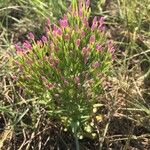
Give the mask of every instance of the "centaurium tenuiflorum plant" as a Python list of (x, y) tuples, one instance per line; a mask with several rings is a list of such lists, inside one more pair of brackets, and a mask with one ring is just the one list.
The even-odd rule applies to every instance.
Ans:
[(68, 13), (56, 24), (51, 25), (50, 20), (48, 20), (46, 27), (46, 35), (43, 35), (40, 40), (36, 41), (33, 34), (29, 32), (29, 40), (24, 42), (22, 46), (16, 45), (17, 58), (14, 60), (16, 68), (20, 71), (17, 72), (17, 82), (31, 95), (39, 97), (38, 102), (46, 107), (46, 110), (54, 117), (60, 118), (66, 127), (71, 127), (74, 133), (79, 133), (84, 127), (84, 126), (92, 116), (93, 112), (93, 104), (98, 103), (98, 99), (103, 90), (102, 83), (102, 79), (108, 72), (113, 60), (114, 47), (112, 41), (107, 40), (104, 22), (104, 17), (99, 17), (95, 16), (91, 26), (89, 26), (90, 8), (90, 1), (80, 0), (78, 1), (74, 0), (68, 10)]

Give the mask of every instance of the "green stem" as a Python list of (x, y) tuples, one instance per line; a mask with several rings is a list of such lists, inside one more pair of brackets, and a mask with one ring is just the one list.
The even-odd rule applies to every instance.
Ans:
[(76, 150), (80, 150), (79, 145), (79, 143), (78, 138), (76, 132), (75, 134), (75, 138)]

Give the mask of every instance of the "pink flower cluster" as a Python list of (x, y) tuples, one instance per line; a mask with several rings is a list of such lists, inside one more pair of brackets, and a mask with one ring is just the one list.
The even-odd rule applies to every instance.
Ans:
[(65, 14), (64, 17), (64, 18), (59, 20), (60, 27), (64, 29), (64, 28), (68, 27), (68, 18)]
[(99, 17), (95, 16), (93, 20), (92, 27), (91, 26), (92, 31), (93, 31), (98, 28), (99, 31), (104, 31), (105, 30), (104, 23), (104, 17), (97, 18)]
[[(49, 33), (53, 35), (51, 35), (54, 39), (58, 37), (58, 38), (63, 36), (66, 41), (70, 40), (71, 36), (71, 31), (67, 33), (66, 32), (65, 29), (68, 28), (70, 29), (69, 23), (69, 19), (67, 15), (63, 15), (65, 16), (63, 18), (59, 20), (59, 26), (53, 25), (53, 27), (52, 27), (50, 19), (47, 19), (46, 30), (46, 32), (51, 32)], [(34, 45), (36, 43), (39, 48), (41, 48), (45, 44), (50, 45), (51, 45), (52, 41), (50, 41), (50, 44), (48, 42), (48, 38), (49, 34), (45, 34), (48, 36), (44, 36), (44, 34), (41, 39), (35, 42), (35, 37), (31, 31), (28, 35), (29, 42), (27, 40), (24, 42), (22, 47), (20, 47), (17, 43), (15, 46), (16, 49), (18, 54), (20, 53), (24, 53), (28, 52), (28, 51), (33, 49), (33, 46), (29, 41), (34, 41)], [(104, 25), (103, 27), (104, 21), (104, 17), (99, 18), (96, 16), (95, 18), (94, 16), (92, 27), (91, 25), (91, 29), (92, 31), (97, 29), (101, 31), (105, 30), (104, 29)], [(86, 46), (85, 46), (82, 48), (80, 47), (82, 40), (86, 35), (85, 31), (84, 30), (80, 30), (78, 24), (77, 27), (77, 32), (79, 29), (80, 33), (80, 37), (77, 39), (76, 39), (75, 43), (78, 48), (82, 49), (82, 53), (85, 54), (86, 52), (84, 51), (86, 51), (84, 47), (88, 47)], [(79, 5), (79, 10), (76, 10), (76, 13), (79, 14), (82, 12), (82, 13), (84, 12), (83, 7), (87, 8), (88, 9), (90, 5), (90, 0), (82, 1), (84, 0), (80, 0), (78, 1)], [(84, 17), (86, 16), (81, 16), (79, 15), (82, 23), (85, 28), (89, 28), (89, 25), (88, 18)], [(89, 43), (92, 44), (94, 43), (96, 39), (95, 35), (91, 35), (89, 39)], [(102, 46), (99, 44), (97, 44), (96, 47), (97, 50), (100, 51), (102, 50)], [(110, 47), (111, 45), (109, 43), (109, 49), (112, 49), (110, 50), (112, 53), (113, 49), (111, 48)], [(59, 49), (56, 46), (55, 50)], [(53, 47), (54, 49), (54, 45), (53, 43)], [(64, 34), (65, 32), (65, 35), (62, 34)]]
[[(33, 33), (30, 32), (28, 35), (28, 40), (25, 41), (21, 47), (17, 43), (15, 46), (18, 55), (19, 54), (24, 54), (27, 52), (31, 53), (30, 52), (31, 50), (38, 49), (38, 51), (46, 51), (47, 53), (42, 52), (44, 53), (41, 54), (43, 58), (42, 60), (49, 63), (51, 68), (57, 69), (61, 60), (59, 58), (57, 55), (61, 50), (63, 54), (64, 53), (66, 52), (68, 56), (67, 57), (72, 53), (73, 53), (77, 50), (83, 60), (84, 64), (85, 65), (87, 65), (87, 61), (88, 62), (92, 63), (89, 65), (94, 69), (98, 68), (99, 67), (101, 63), (98, 59), (99, 59), (99, 55), (107, 48), (107, 50), (111, 53), (109, 54), (113, 54), (115, 50), (113, 44), (114, 43), (110, 40), (108, 43), (102, 40), (103, 36), (105, 36), (103, 31), (105, 30), (104, 21), (104, 17), (99, 17), (95, 16), (90, 27), (88, 17), (86, 13), (90, 5), (90, 0), (78, 0), (79, 8), (72, 10), (69, 15), (65, 15), (61, 20), (60, 18), (58, 25), (54, 24), (52, 26), (50, 19), (47, 20), (46, 27), (46, 31), (47, 33), (40, 38), (42, 39), (36, 40), (36, 39)], [(81, 83), (80, 82), (80, 80), (78, 76), (74, 79), (77, 84)], [(92, 52), (92, 56), (96, 58), (89, 61), (91, 56), (90, 56)], [(67, 82), (64, 78), (63, 80), (67, 85)], [(95, 52), (97, 56), (93, 56), (94, 54)], [(52, 86), (47, 84), (45, 84), (50, 87)], [(48, 56), (43, 56), (47, 54), (48, 52)], [(75, 54), (75, 56), (80, 56), (77, 54)], [(55, 53), (52, 56), (51, 53)], [(42, 80), (45, 81), (44, 77)], [(35, 52), (34, 50), (33, 54), (33, 56)], [(65, 53), (64, 56), (66, 55)], [(31, 63), (26, 63), (29, 64)]]

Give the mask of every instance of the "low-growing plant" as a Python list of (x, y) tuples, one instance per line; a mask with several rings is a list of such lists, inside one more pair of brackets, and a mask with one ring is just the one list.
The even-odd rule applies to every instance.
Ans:
[(24, 42), (22, 46), (15, 44), (17, 55), (14, 62), (16, 71), (16, 77), (17, 82), (29, 95), (38, 97), (37, 102), (45, 108), (51, 117), (60, 119), (63, 124), (66, 128), (71, 128), (77, 140), (78, 137), (90, 124), (89, 120), (92, 118), (94, 105), (97, 103), (99, 98), (103, 91), (102, 83), (103, 79), (109, 71), (109, 69), (113, 61), (113, 57), (114, 49), (112, 41), (107, 39), (104, 23), (104, 17), (99, 18), (95, 16), (91, 26), (89, 25), (88, 20), (90, 16), (90, 0), (85, 1), (83, 0), (78, 1), (74, 0), (68, 10), (68, 13), (61, 18), (58, 24), (51, 25), (50, 20), (47, 21), (46, 30), (46, 35), (43, 35), (40, 40), (36, 41), (33, 34), (29, 32), (29, 40)]

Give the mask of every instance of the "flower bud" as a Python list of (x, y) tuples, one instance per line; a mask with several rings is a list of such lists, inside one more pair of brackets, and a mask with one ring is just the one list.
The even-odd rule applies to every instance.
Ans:
[(95, 39), (95, 37), (96, 36), (92, 35), (89, 40), (90, 44), (94, 43)]
[(88, 8), (90, 5), (90, 0), (86, 0), (86, 7)]
[(80, 39), (77, 39), (76, 44), (78, 48), (80, 45)]
[(47, 41), (47, 37), (43, 35), (42, 38), (43, 43), (46, 43)]
[(35, 38), (32, 32), (31, 31), (28, 35), (28, 38), (32, 40), (36, 39)]
[(26, 49), (31, 50), (32, 49), (32, 45), (27, 41), (26, 40), (23, 44), (23, 47)]
[(92, 68), (96, 69), (97, 68), (100, 66), (100, 63), (97, 61), (92, 64)]
[(62, 36), (62, 31), (63, 30), (59, 29), (58, 28), (57, 33), (59, 36)]
[(102, 49), (102, 45), (101, 44), (97, 44), (96, 46), (96, 50), (99, 51), (103, 50)]
[(83, 55), (86, 55), (87, 53), (87, 48), (85, 47), (83, 47), (82, 52)]
[(43, 44), (41, 40), (38, 40), (37, 43), (38, 46), (41, 47), (42, 47)]
[(17, 52), (18, 53), (19, 51), (19, 53), (23, 51), (19, 45), (17, 44), (14, 45)]
[(68, 22), (67, 18), (63, 19), (60, 19), (59, 21), (60, 27), (64, 29), (64, 28), (68, 27)]

